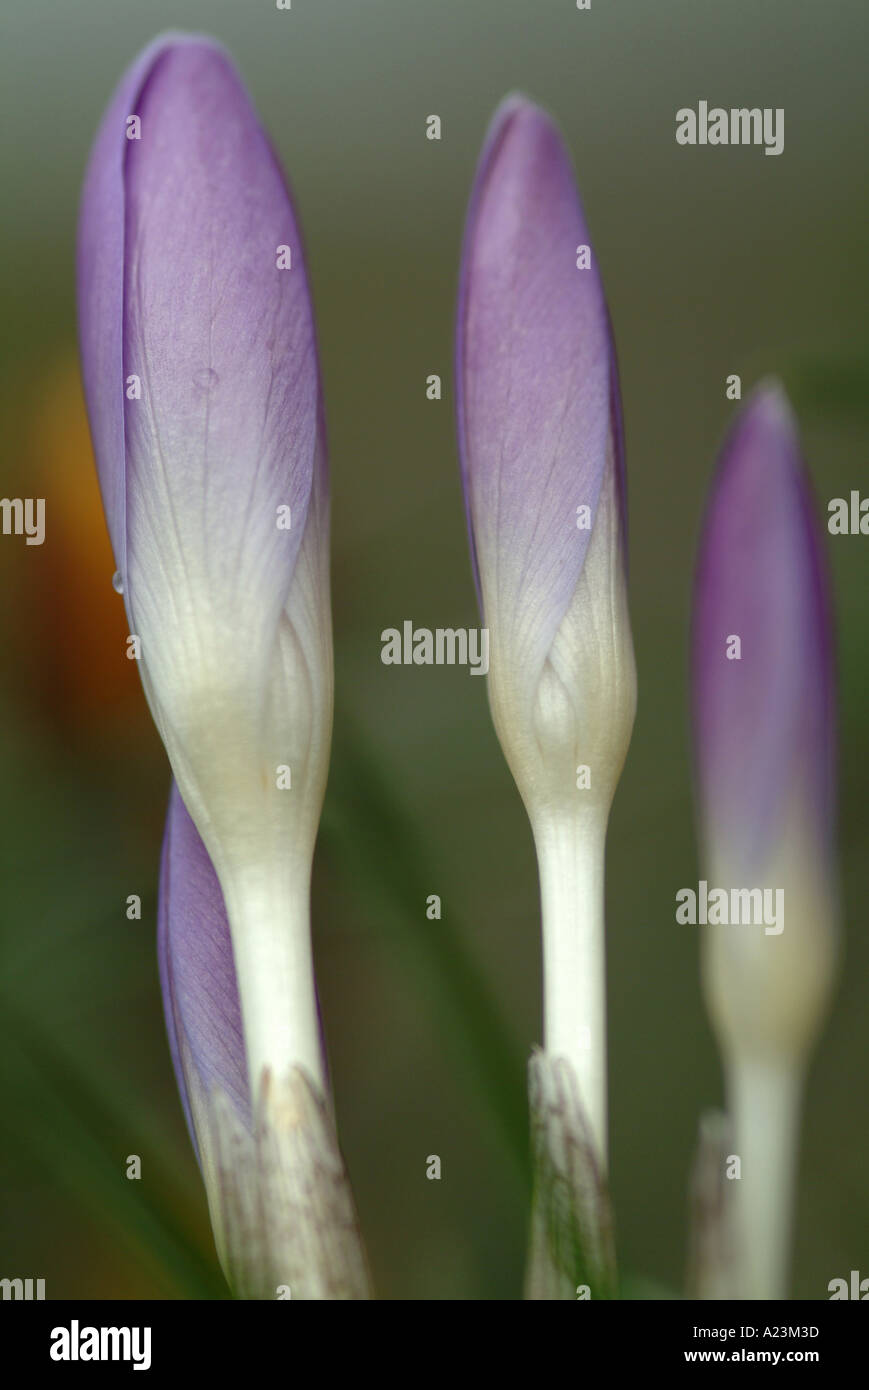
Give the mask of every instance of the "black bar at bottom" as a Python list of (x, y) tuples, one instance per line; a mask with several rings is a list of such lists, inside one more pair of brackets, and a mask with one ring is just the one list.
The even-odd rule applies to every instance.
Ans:
[[(415, 1325), (406, 1304), (399, 1321), (378, 1322), (376, 1310), (349, 1324), (323, 1322), (296, 1302), (20, 1302), (0, 1300), (0, 1330), (4, 1366), (15, 1366), (19, 1381), (33, 1370), (54, 1376), (95, 1375), (109, 1367), (115, 1376), (194, 1372), (198, 1380), (212, 1372), (223, 1380), (237, 1372), (254, 1383), (272, 1379), (277, 1369), (312, 1382), (321, 1367), (333, 1376), (344, 1352), (352, 1375), (392, 1381), (400, 1366), (402, 1379), (429, 1381), (440, 1360), (448, 1377), (476, 1362), (491, 1373), (502, 1359), (519, 1354), (536, 1381), (549, 1373), (579, 1377), (601, 1363), (612, 1370), (667, 1372), (678, 1366), (700, 1371), (709, 1366), (810, 1366), (828, 1373), (860, 1362), (867, 1335), (866, 1313), (837, 1302), (742, 1303), (644, 1302), (577, 1302), (551, 1322), (538, 1323), (542, 1311), (525, 1304), (527, 1322), (501, 1324), (497, 1313), (486, 1314), (481, 1304), (464, 1304), (465, 1313), (447, 1315), (440, 1304)], [(453, 1315), (458, 1317), (463, 1340), (457, 1345), (451, 1336)]]

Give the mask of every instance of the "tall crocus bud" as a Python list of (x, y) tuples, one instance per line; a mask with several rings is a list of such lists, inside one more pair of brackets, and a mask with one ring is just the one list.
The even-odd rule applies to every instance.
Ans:
[[(489, 631), (489, 698), (496, 730), (531, 821), (539, 861), (543, 920), (545, 1057), (536, 1061), (533, 1090), (540, 1096), (565, 1090), (576, 1102), (599, 1169), (606, 1163), (606, 1081), (603, 893), (605, 826), (630, 739), (636, 704), (635, 668), (627, 607), (625, 487), (617, 368), (602, 285), (566, 149), (550, 117), (522, 97), (511, 97), (498, 109), (486, 140), (473, 189), (465, 235), (457, 327), (457, 399), (459, 444), (475, 576), (483, 621)], [(547, 1059), (567, 1061), (569, 1072), (545, 1079)]]
[(802, 1074), (830, 995), (836, 955), (836, 896), (834, 872), (834, 714), (832, 628), (823, 554), (792, 413), (780, 387), (768, 383), (757, 390), (734, 426), (720, 460), (700, 547), (693, 620), (693, 694), (697, 787), (707, 924), (704, 929), (704, 979), (707, 1001), (724, 1059), (735, 1156), (740, 1157), (740, 1180), (729, 1183), (737, 1297), (784, 1297)]
[(355, 1299), (368, 1297), (368, 1277), (352, 1199), (325, 1100), (305, 1072), (295, 1067), (283, 1076), (264, 1070), (256, 1095), (251, 1096), (232, 940), (221, 891), (212, 863), (177, 790), (173, 784), (162, 855), (158, 939), (160, 971), (172, 1055), (181, 1096), (205, 1180), (217, 1248), (226, 1276), (237, 1295), (248, 1298)]
[(78, 266), (80, 335), (85, 390), (103, 497), (130, 629), (127, 655), (138, 659), (145, 691), (183, 799), (218, 876), (231, 933), (252, 1104), (267, 1074), (281, 1082), (300, 1069), (319, 1094), (326, 1084), (311, 957), (309, 891), (313, 849), (326, 779), (332, 708), (332, 660), (328, 581), (328, 502), (323, 414), (312, 310), (298, 229), (286, 184), (241, 81), (224, 50), (207, 39), (171, 35), (155, 41), (125, 74), (99, 129), (87, 173), (81, 213)]

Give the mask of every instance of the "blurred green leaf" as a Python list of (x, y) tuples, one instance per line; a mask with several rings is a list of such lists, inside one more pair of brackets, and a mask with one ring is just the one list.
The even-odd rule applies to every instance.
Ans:
[(366, 887), (388, 911), (376, 914), (386, 940), (399, 947), (438, 1020), (440, 1036), (462, 1063), (462, 1073), (474, 1086), (481, 1102), (491, 1111), (523, 1183), (529, 1188), (531, 1177), (524, 1059), (483, 978), (463, 945), (465, 932), (452, 911), (437, 922), (437, 931), (420, 931), (419, 914), (433, 876), (412, 817), (405, 813), (343, 711), (337, 719), (331, 777), (321, 828), (321, 845), (337, 872)]
[(97, 1092), (89, 1080), (8, 998), (2, 1000), (3, 1031), (0, 1035), (0, 1091), (5, 1099), (0, 1111), (0, 1130), (5, 1136), (4, 1150), (14, 1147), (45, 1172), (48, 1178), (83, 1202), (165, 1280), (167, 1271), (179, 1291), (192, 1299), (224, 1299), (230, 1297), (216, 1260), (208, 1260), (170, 1213), (169, 1205), (153, 1198), (149, 1193), (172, 1190), (172, 1176), (159, 1170), (159, 1161), (149, 1156), (150, 1183), (126, 1180), (124, 1164), (125, 1152), (150, 1153), (148, 1137), (136, 1131), (123, 1100), (118, 1102), (114, 1089)]

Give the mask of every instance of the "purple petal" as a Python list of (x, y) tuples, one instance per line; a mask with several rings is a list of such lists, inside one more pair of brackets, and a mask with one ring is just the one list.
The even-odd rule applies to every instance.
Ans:
[[(723, 449), (703, 531), (695, 587), (693, 626), (693, 693), (695, 748), (700, 812), (706, 841), (724, 839), (730, 851), (747, 869), (761, 865), (797, 796), (823, 850), (830, 852), (834, 814), (834, 695), (832, 619), (822, 542), (801, 457), (796, 425), (785, 395), (776, 384), (759, 387), (740, 414)], [(741, 660), (727, 659), (727, 640), (735, 635), (741, 639)]]
[(499, 107), (485, 142), (470, 203), (464, 243), (458, 313), (456, 378), (459, 446), (475, 575), (485, 622), (495, 620), (533, 683), (574, 593), (583, 565), (591, 530), (577, 529), (577, 506), (588, 505), (594, 518), (605, 468), (613, 456), (623, 497), (620, 408), (614, 354), (603, 290), (593, 252), (589, 269), (577, 269), (577, 247), (591, 244), (567, 151), (550, 117), (522, 97), (513, 96)]
[(193, 1121), (197, 1094), (219, 1088), (228, 1096), (243, 1123), (250, 1129), (251, 1115), (245, 1049), (232, 945), (223, 898), (211, 861), (173, 781), (162, 852), (158, 920), (158, 956), (167, 1027), (176, 1076), (194, 1146), (198, 1148)]
[(80, 350), (84, 389), (108, 526), (118, 568), (125, 572), (124, 394), (122, 373), (124, 228), (124, 166), (128, 143), (125, 133), (127, 117), (136, 112), (141, 88), (158, 55), (171, 43), (183, 41), (174, 35), (160, 36), (142, 52), (121, 79), (100, 126), (85, 175), (79, 223), (77, 257)]
[[(236, 628), (256, 614), (258, 635), (269, 645), (291, 582), (309, 502), (319, 407), (319, 383), (313, 322), (300, 238), (285, 182), (242, 83), (226, 53), (209, 39), (169, 36), (153, 44), (124, 78), (100, 129), (90, 165), (82, 208), (79, 265), (80, 318), (84, 374), (100, 475), (117, 560), (137, 626), (152, 630), (176, 602), (180, 612), (188, 604), (203, 621), (211, 605), (220, 622)], [(123, 385), (132, 374), (141, 378), (141, 399), (127, 399)], [(292, 529), (276, 527), (276, 507), (290, 505)], [(141, 139), (126, 139), (126, 116), (139, 116)], [(279, 247), (290, 247), (292, 269), (278, 268)]]

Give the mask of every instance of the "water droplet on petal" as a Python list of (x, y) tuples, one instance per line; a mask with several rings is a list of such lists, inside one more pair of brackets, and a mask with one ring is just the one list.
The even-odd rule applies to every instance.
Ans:
[(116, 593), (123, 594), (124, 590), (123, 580), (120, 571), (116, 571), (112, 578), (112, 586)]

